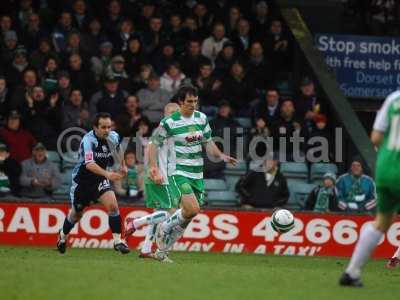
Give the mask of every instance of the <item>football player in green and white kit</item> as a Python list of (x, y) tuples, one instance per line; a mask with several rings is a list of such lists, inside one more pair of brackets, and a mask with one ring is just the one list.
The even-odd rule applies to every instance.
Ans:
[(369, 257), (393, 222), (393, 219), (400, 206), (400, 135), (400, 90), (390, 94), (379, 111), (376, 117), (371, 136), (371, 140), (374, 145), (379, 148), (378, 153), (375, 176), (377, 192), (377, 210), (378, 210), (374, 224), (370, 224), (361, 232), (359, 240), (355, 248), (349, 264), (346, 270), (341, 277), (339, 283), (344, 286), (362, 287), (362, 283), (360, 279), (361, 268), (365, 265)]
[(226, 162), (233, 164), (237, 163), (236, 159), (221, 152), (212, 140), (210, 127), (206, 115), (196, 110), (198, 103), (198, 98), (197, 89), (191, 86), (184, 86), (179, 89), (176, 97), (180, 105), (180, 110), (165, 118), (161, 121), (156, 134), (152, 138), (152, 144), (149, 145), (149, 157), (150, 177), (154, 182), (159, 184), (162, 182), (163, 176), (160, 171), (154, 158), (157, 157), (158, 149), (167, 138), (173, 140), (173, 148), (172, 155), (169, 159), (169, 171), (171, 171), (171, 179), (178, 189), (181, 195), (181, 199), (180, 208), (157, 228), (156, 240), (158, 248), (156, 252), (157, 258), (161, 260), (165, 257), (175, 241), (182, 235), (185, 229), (190, 222), (199, 212), (201, 206), (204, 202), (203, 159), (202, 145), (205, 145), (208, 153)]
[[(163, 177), (163, 181), (161, 184), (157, 184), (149, 179), (148, 169), (146, 170), (146, 174), (144, 180), (145, 186), (144, 190), (145, 198), (145, 204), (147, 208), (151, 208), (155, 210), (153, 213), (140, 218), (127, 218), (126, 223), (126, 236), (132, 235), (134, 231), (143, 226), (148, 225), (145, 239), (139, 255), (140, 258), (153, 258), (152, 247), (156, 230), (157, 224), (166, 220), (170, 213), (173, 213), (178, 206), (180, 196), (179, 192), (173, 183), (168, 180), (168, 157), (172, 149), (170, 140), (166, 139), (160, 148), (158, 155), (157, 163), (160, 171)], [(164, 109), (164, 116), (167, 117), (179, 109), (179, 105), (175, 103), (168, 103)]]

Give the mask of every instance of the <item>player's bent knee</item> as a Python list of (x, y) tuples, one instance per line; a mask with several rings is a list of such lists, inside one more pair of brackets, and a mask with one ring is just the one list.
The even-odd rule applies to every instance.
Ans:
[(111, 205), (106, 209), (108, 210), (108, 214), (111, 216), (115, 216), (119, 215), (119, 210), (118, 205)]

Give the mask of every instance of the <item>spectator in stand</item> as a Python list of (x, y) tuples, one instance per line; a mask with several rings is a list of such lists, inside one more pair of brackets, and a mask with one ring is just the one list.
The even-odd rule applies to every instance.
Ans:
[(37, 143), (32, 150), (32, 158), (22, 162), (22, 172), (20, 177), (21, 191), (21, 196), (36, 198), (45, 196), (50, 194), (60, 186), (62, 181), (58, 166), (48, 160), (46, 156), (47, 154), (46, 147), (41, 143)]
[(65, 71), (59, 71), (57, 75), (57, 91), (59, 95), (61, 104), (62, 103), (66, 103), (69, 99), (70, 94), (72, 90), (72, 87), (70, 79), (69, 73)]
[(11, 100), (10, 92), (7, 86), (7, 83), (5, 77), (0, 75), (0, 121), (2, 124), (4, 120), (6, 116), (7, 116), (10, 109), (10, 98)]
[[(260, 158), (264, 157), (267, 152), (267, 146), (266, 142), (268, 142), (268, 138), (271, 136), (271, 132), (270, 128), (268, 128), (266, 119), (262, 117), (258, 117), (255, 122), (255, 127), (251, 129), (250, 134), (250, 140), (249, 138), (250, 143), (253, 142), (258, 141), (255, 147), (254, 151), (258, 158)], [(250, 158), (255, 159), (255, 156)], [(254, 155), (251, 152), (250, 155)]]
[(214, 63), (215, 65), (215, 73), (221, 77), (223, 77), (228, 76), (232, 65), (237, 59), (237, 55), (235, 51), (234, 44), (229, 41), (225, 42), (222, 49), (218, 55)]
[(196, 22), (198, 26), (199, 31), (204, 33), (208, 33), (213, 21), (214, 21), (214, 17), (211, 12), (209, 12), (207, 7), (205, 3), (198, 1), (193, 8), (193, 11)]
[(265, 50), (267, 56), (271, 61), (274, 72), (279, 72), (288, 70), (291, 60), (291, 54), (290, 50), (289, 39), (283, 31), (283, 27), (282, 22), (278, 19), (274, 19), (271, 23), (269, 32), (265, 40)]
[(21, 173), (21, 167), (18, 162), (14, 159), (10, 157), (10, 154), (7, 145), (3, 143), (0, 143), (0, 195), (3, 196), (10, 194), (10, 193), (18, 197), (20, 188), (19, 181), (19, 177)]
[(270, 23), (269, 13), (269, 9), (268, 5), (266, 1), (258, 1), (255, 7), (254, 15), (255, 15), (253, 23), (253, 31), (256, 35), (257, 40), (258, 39), (264, 39), (268, 32)]
[(225, 26), (221, 23), (216, 23), (213, 27), (212, 35), (207, 38), (203, 41), (202, 48), (202, 54), (213, 62), (214, 62), (218, 54), (222, 49), (225, 42), (229, 41), (229, 40), (225, 35)]
[(126, 69), (129, 75), (132, 76), (138, 75), (136, 74), (140, 72), (140, 67), (148, 61), (145, 54), (144, 53), (141, 40), (139, 37), (135, 36), (130, 38), (128, 42), (128, 46), (127, 50), (122, 53), (122, 54), (125, 59), (127, 66), (126, 64)]
[(236, 190), (241, 197), (242, 205), (245, 208), (274, 208), (283, 206), (288, 202), (289, 194), (286, 178), (280, 173), (279, 166), (279, 161), (277, 155), (268, 155), (264, 161), (260, 169), (251, 170), (243, 177), (239, 181), (236, 185)]
[(39, 69), (43, 66), (45, 62), (48, 57), (52, 57), (57, 58), (58, 56), (56, 52), (52, 49), (52, 44), (50, 40), (48, 38), (44, 37), (38, 41), (39, 45), (39, 46), (31, 55), (29, 60), (33, 68)]
[(149, 22), (149, 26), (148, 30), (144, 32), (143, 37), (145, 53), (151, 56), (155, 54), (158, 48), (166, 39), (166, 35), (163, 29), (163, 24), (162, 17), (157, 15), (153, 15), (150, 19)]
[(201, 44), (199, 40), (190, 40), (187, 45), (187, 49), (185, 54), (182, 57), (180, 61), (181, 62), (181, 66), (183, 71), (186, 76), (192, 79), (194, 79), (197, 77), (199, 70), (201, 64), (207, 61), (207, 58), (203, 55), (201, 53)]
[(141, 119), (146, 117), (142, 116), (141, 110), (137, 96), (133, 95), (129, 95), (125, 101), (125, 111), (116, 117), (115, 121), (116, 125), (116, 130), (121, 136), (126, 137), (134, 135), (138, 128), (138, 124)]
[(184, 73), (182, 73), (180, 65), (178, 62), (172, 62), (167, 68), (165, 72), (162, 76), (160, 80), (160, 87), (165, 90), (172, 94), (175, 94), (178, 90), (181, 85), (188, 82), (189, 81), (185, 79), (186, 77)]
[(6, 32), (12, 30), (13, 26), (13, 21), (10, 15), (2, 15), (0, 19), (0, 37), (3, 42)]
[(270, 87), (266, 89), (265, 95), (265, 99), (260, 99), (260, 101), (255, 107), (253, 114), (253, 119), (260, 118), (264, 118), (269, 125), (277, 121), (280, 117), (281, 110), (280, 95), (278, 90), (274, 87)]
[(221, 98), (221, 82), (213, 73), (213, 69), (211, 61), (209, 60), (201, 65), (199, 75), (195, 81), (194, 80), (194, 84), (198, 89), (199, 96), (200, 102), (200, 110), (209, 116), (214, 116), (218, 110), (217, 104)]
[(115, 192), (116, 190), (117, 195), (124, 197), (128, 197), (131, 199), (137, 199), (143, 192), (144, 185), (143, 180), (144, 174), (143, 165), (139, 164), (136, 158), (136, 153), (132, 150), (127, 150), (124, 155), (125, 159), (125, 163), (128, 169), (128, 174), (122, 179), (114, 182)]
[(86, 31), (82, 33), (82, 45), (83, 49), (85, 49), (91, 57), (97, 55), (99, 51), (99, 47), (103, 41), (107, 40), (107, 38), (104, 32), (103, 28), (99, 19), (95, 18), (93, 18), (90, 22)]
[(11, 109), (15, 109), (19, 107), (24, 103), (26, 94), (32, 92), (34, 85), (35, 87), (38, 83), (38, 76), (35, 70), (36, 69), (29, 68), (24, 71), (24, 72), (22, 76), (22, 84), (16, 87), (14, 90), (11, 101)]
[(110, 65), (111, 64), (113, 47), (112, 43), (108, 40), (103, 40), (100, 44), (98, 56), (92, 56), (90, 60), (91, 64), (91, 71), (94, 73), (96, 81), (99, 81)]
[(103, 80), (103, 89), (93, 95), (90, 101), (89, 110), (91, 119), (99, 112), (109, 112), (114, 119), (118, 115), (124, 111), (124, 105), (125, 99), (128, 95), (127, 91), (123, 90), (119, 85), (119, 81), (114, 77), (109, 77), (105, 76)]
[(170, 24), (169, 33), (169, 39), (171, 43), (175, 48), (178, 55), (182, 54), (184, 51), (186, 41), (185, 40), (185, 34), (182, 22), (182, 16), (178, 13), (175, 12), (170, 15), (169, 20), (169, 26)]
[(395, 35), (399, 33), (397, 28), (400, 15), (399, 8), (397, 1), (393, 0), (369, 0), (370, 24), (370, 30), (372, 35)]
[(48, 57), (40, 72), (40, 74), (42, 85), (46, 93), (51, 93), (55, 91), (57, 89), (58, 85), (57, 75), (58, 73), (58, 62), (56, 58), (52, 57)]
[(252, 79), (246, 76), (244, 64), (239, 61), (235, 61), (232, 65), (229, 76), (223, 79), (221, 89), (223, 99), (229, 99), (231, 105), (235, 112), (235, 115), (239, 117), (249, 117), (251, 114), (251, 110), (250, 103), (257, 98), (256, 97), (254, 85)]
[(67, 46), (67, 38), (69, 34), (73, 29), (72, 22), (72, 18), (71, 13), (67, 11), (63, 11), (60, 15), (58, 20), (58, 24), (56, 25), (54, 30), (52, 34), (52, 39), (55, 50), (60, 53), (60, 52), (65, 51), (65, 50)]
[(167, 70), (168, 66), (169, 66), (177, 61), (177, 58), (176, 58), (174, 45), (169, 41), (167, 41), (163, 43), (156, 55), (152, 58), (152, 64), (154, 69), (157, 73), (158, 74), (164, 74)]
[(117, 55), (112, 58), (111, 62), (106, 69), (105, 74), (105, 76), (109, 77), (113, 77), (117, 79), (119, 83), (120, 88), (124, 90), (129, 90), (130, 86), (130, 82), (129, 79), (128, 74), (125, 69), (125, 60), (122, 55)]
[(41, 25), (40, 19), (39, 15), (35, 13), (31, 13), (28, 17), (28, 21), (26, 25), (27, 26), (24, 26), (22, 31), (21, 38), (22, 42), (29, 52), (31, 52), (39, 48), (39, 42), (41, 39), (49, 36), (49, 34), (46, 29), (44, 29)]
[(82, 57), (78, 54), (73, 54), (68, 58), (69, 66), (68, 70), (70, 77), (72, 85), (77, 88), (81, 90), (84, 94), (85, 98), (89, 97), (95, 89), (95, 80), (93, 75), (91, 71), (86, 66), (82, 61)]
[(230, 39), (234, 44), (236, 50), (238, 51), (239, 55), (243, 55), (249, 48), (253, 41), (253, 38), (250, 33), (250, 24), (248, 20), (244, 18), (241, 18), (238, 22), (236, 30), (233, 33)]
[(57, 142), (58, 134), (60, 131), (62, 123), (62, 116), (60, 98), (57, 93), (51, 94), (48, 98), (40, 85), (33, 88), (32, 93), (27, 93), (24, 104), (19, 109), (24, 119), (24, 123), (26, 126), (36, 139), (42, 141), (47, 148), (55, 151)]
[(269, 62), (266, 58), (264, 54), (264, 50), (262, 44), (257, 41), (251, 44), (248, 53), (247, 61), (248, 65), (248, 76), (254, 80), (254, 84), (256, 89), (260, 92), (262, 90), (267, 86), (273, 83), (273, 80), (275, 75), (273, 70)]
[(63, 61), (67, 61), (70, 56), (74, 54), (76, 54), (80, 55), (81, 59), (85, 62), (89, 59), (90, 56), (88, 52), (82, 47), (81, 42), (81, 35), (78, 30), (73, 29), (68, 35), (67, 37), (65, 50), (61, 52), (61, 56)]
[(163, 115), (163, 111), (166, 104), (168, 103), (172, 96), (172, 94), (166, 90), (160, 87), (160, 79), (157, 74), (153, 73), (149, 78), (147, 88), (142, 89), (138, 91), (137, 96), (139, 99), (142, 110), (144, 115), (149, 119), (151, 123), (155, 124), (159, 122)]
[(72, 9), (73, 23), (75, 24), (76, 28), (78, 28), (81, 32), (85, 30), (89, 27), (90, 22), (92, 21), (92, 17), (87, 9), (86, 4), (84, 0), (76, 0), (73, 2)]
[(0, 139), (7, 145), (10, 153), (10, 157), (21, 163), (22, 161), (31, 157), (31, 150), (36, 141), (30, 132), (22, 128), (21, 116), (17, 110), (11, 110), (7, 118), (5, 126), (0, 129)]
[(337, 179), (336, 186), (338, 193), (338, 206), (340, 210), (351, 212), (373, 212), (376, 207), (376, 188), (373, 179), (363, 173), (363, 163), (360, 157), (353, 158), (349, 172), (344, 174)]
[(133, 22), (129, 19), (125, 19), (123, 20), (122, 20), (119, 26), (119, 30), (117, 34), (111, 37), (112, 39), (112, 43), (114, 47), (114, 53), (116, 54), (120, 54), (127, 50), (128, 49), (128, 45), (130, 38), (134, 37), (139, 35), (135, 32)]
[(21, 0), (19, 4), (19, 9), (17, 13), (17, 16), (20, 26), (23, 27), (27, 25), (29, 16), (34, 13), (34, 10), (32, 6), (33, 2), (32, 0)]
[(229, 12), (226, 22), (225, 20), (225, 25), (226, 31), (229, 36), (234, 33), (237, 28), (237, 25), (242, 15), (241, 12), (240, 7), (236, 6), (232, 6), (229, 8)]
[(103, 27), (107, 29), (107, 34), (109, 37), (114, 36), (118, 34), (118, 26), (122, 20), (123, 16), (121, 12), (121, 3), (117, 0), (111, 0), (108, 5), (107, 10), (107, 15), (103, 20)]
[(15, 52), (18, 47), (18, 40), (17, 33), (14, 31), (8, 31), (4, 33), (4, 34), (1, 52), (1, 56), (0, 65), (4, 67), (11, 63), (15, 55)]
[(141, 89), (143, 89), (147, 87), (149, 78), (154, 72), (152, 65), (148, 64), (144, 64), (140, 66), (140, 68), (138, 73), (135, 77), (134, 75), (132, 85), (130, 92), (135, 94)]
[(63, 123), (62, 128), (65, 129), (72, 127), (80, 127), (90, 131), (91, 126), (89, 112), (83, 100), (82, 92), (78, 89), (72, 89), (68, 101), (66, 101), (62, 111), (63, 115)]
[(10, 88), (14, 88), (18, 83), (22, 81), (22, 78), (25, 70), (28, 69), (29, 65), (27, 58), (27, 54), (26, 49), (22, 48), (17, 48), (14, 53), (14, 57), (11, 63), (7, 67), (5, 71)]
[(333, 173), (329, 173), (324, 174), (323, 179), (322, 185), (317, 186), (312, 190), (307, 199), (305, 205), (305, 210), (310, 210), (315, 212), (324, 213), (330, 212), (338, 210), (338, 204), (336, 188), (335, 187), (336, 177)]
[[(317, 158), (324, 162), (334, 161), (334, 147), (333, 142), (334, 138), (330, 129), (327, 125), (328, 121), (326, 115), (322, 114), (315, 114), (313, 121), (313, 125), (310, 132), (303, 132), (303, 135), (306, 139), (307, 153), (308, 153), (307, 157), (312, 154), (312, 158)], [(321, 138), (325, 139), (325, 143), (321, 142)], [(328, 149), (323, 148), (327, 144)]]
[(196, 19), (193, 15), (188, 15), (187, 17), (186, 15), (183, 25), (183, 32), (186, 41), (197, 40), (202, 40), (204, 37), (204, 32), (199, 30), (198, 25)]
[(143, 5), (140, 6), (142, 7), (135, 12), (136, 14), (140, 9), (140, 14), (138, 17), (137, 26), (139, 26), (138, 30), (143, 31), (145, 31), (148, 27), (149, 22), (151, 18), (155, 13), (156, 11), (156, 7), (154, 2), (152, 1), (144, 1)]
[(273, 138), (274, 142), (274, 151), (279, 151), (282, 144), (281, 139), (285, 141), (286, 155), (286, 160), (291, 161), (295, 158), (294, 155), (300, 155), (302, 148), (305, 145), (300, 145), (300, 149), (296, 149), (293, 147), (295, 143), (291, 141), (291, 138), (300, 137), (301, 127), (301, 122), (296, 118), (294, 105), (292, 100), (287, 99), (282, 102), (282, 105), (280, 111), (280, 118), (275, 122), (271, 126), (271, 134)]

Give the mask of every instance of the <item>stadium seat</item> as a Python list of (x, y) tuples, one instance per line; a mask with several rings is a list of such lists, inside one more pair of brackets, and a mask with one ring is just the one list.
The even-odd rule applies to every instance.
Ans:
[(208, 192), (206, 197), (209, 206), (237, 206), (241, 203), (240, 202), (239, 196), (235, 193), (231, 191), (211, 191), (209, 192)]
[(287, 178), (298, 178), (307, 180), (308, 178), (308, 169), (306, 163), (294, 162), (284, 162), (286, 163), (281, 163), (280, 168), (281, 173)]
[(249, 169), (255, 171), (257, 171), (261, 169), (263, 164), (263, 161), (261, 160), (257, 160), (255, 161), (251, 161), (249, 165)]
[(337, 164), (329, 163), (314, 163), (311, 165), (310, 172), (310, 178), (311, 182), (316, 183), (320, 183), (322, 180), (324, 174), (328, 172), (332, 173), (336, 175), (338, 173), (338, 169), (336, 165)]
[(59, 164), (61, 161), (61, 159), (58, 153), (59, 152), (53, 151), (47, 151), (47, 158), (48, 160), (57, 164)]
[(299, 208), (304, 208), (305, 204), (305, 202), (309, 194), (316, 186), (315, 184), (310, 184), (305, 181), (299, 181), (295, 180), (297, 181), (292, 181), (288, 182), (288, 186), (290, 194), (288, 203), (290, 207), (291, 206)]
[(224, 179), (204, 179), (205, 189), (207, 191), (214, 191), (223, 190), (227, 190), (227, 185)]
[(72, 175), (72, 169), (68, 169), (66, 170), (62, 173), (61, 173), (63, 180), (63, 185), (71, 186), (69, 185), (71, 185)]
[(63, 185), (61, 187), (54, 191), (53, 190), (52, 198), (55, 200), (67, 201), (69, 197), (70, 190), (69, 186)]
[(229, 191), (234, 191), (235, 189), (236, 184), (239, 180), (241, 176), (235, 175), (225, 175), (225, 179), (227, 186), (227, 187)]
[(235, 118), (236, 121), (244, 128), (252, 128), (252, 122), (250, 118)]
[(229, 175), (241, 175), (246, 173), (247, 169), (246, 162), (244, 161), (240, 161), (234, 166), (230, 164), (226, 164), (226, 168), (224, 170), (224, 174)]

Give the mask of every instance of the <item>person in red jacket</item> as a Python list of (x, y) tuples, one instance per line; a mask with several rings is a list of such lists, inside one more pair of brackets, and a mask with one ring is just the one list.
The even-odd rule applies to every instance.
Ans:
[(36, 141), (30, 132), (22, 128), (21, 121), (21, 117), (18, 111), (12, 110), (7, 117), (5, 126), (0, 129), (0, 139), (4, 141), (7, 145), (9, 149), (10, 157), (14, 159), (20, 163), (24, 160), (30, 158), (32, 154), (31, 150)]

